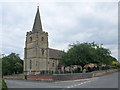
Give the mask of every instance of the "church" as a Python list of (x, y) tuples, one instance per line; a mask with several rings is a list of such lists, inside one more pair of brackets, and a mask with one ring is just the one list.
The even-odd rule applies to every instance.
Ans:
[(59, 63), (60, 58), (60, 54), (64, 53), (63, 52), (63, 51), (58, 50), (50, 48), (49, 49), (48, 33), (44, 31), (43, 30), (41, 20), (39, 9), (39, 6), (37, 9), (36, 15), (35, 17), (33, 26), (32, 31), (27, 32), (26, 37), (24, 52), (24, 73), (27, 75), (46, 74), (45, 73), (53, 72), (52, 73), (59, 70), (61, 66), (60, 65), (60, 61)]

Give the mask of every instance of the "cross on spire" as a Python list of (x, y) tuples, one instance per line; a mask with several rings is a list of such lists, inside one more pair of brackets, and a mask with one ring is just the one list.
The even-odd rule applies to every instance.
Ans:
[(42, 25), (40, 15), (39, 10), (39, 6), (37, 6), (37, 10), (36, 15), (35, 17), (33, 26), (32, 31), (34, 32), (38, 32), (42, 31)]

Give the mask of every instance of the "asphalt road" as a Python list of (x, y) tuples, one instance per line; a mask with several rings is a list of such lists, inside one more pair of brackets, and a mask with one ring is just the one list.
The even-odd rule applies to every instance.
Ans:
[(118, 72), (116, 72), (114, 73), (108, 74), (103, 76), (97, 77), (86, 79), (77, 80), (67, 81), (51, 82), (44, 82), (36, 81), (20, 80), (5, 80), (5, 81), (7, 84), (8, 88), (65, 88), (63, 89), (62, 90), (74, 88), (118, 88)]

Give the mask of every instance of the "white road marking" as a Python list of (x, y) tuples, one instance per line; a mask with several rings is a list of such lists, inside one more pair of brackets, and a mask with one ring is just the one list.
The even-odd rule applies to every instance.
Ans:
[(86, 81), (91, 79), (79, 79), (77, 80), (72, 80), (64, 81), (52, 82), (55, 83), (66, 82), (71, 82), (82, 81)]
[(81, 82), (81, 83), (69, 86), (67, 86), (67, 88), (71, 88), (79, 86), (83, 84), (91, 82), (99, 78), (91, 78), (93, 79), (89, 79), (89, 81)]

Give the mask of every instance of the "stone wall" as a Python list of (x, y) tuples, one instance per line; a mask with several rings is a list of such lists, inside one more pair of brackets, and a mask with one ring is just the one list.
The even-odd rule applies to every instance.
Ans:
[[(91, 78), (93, 76), (91, 75), (93, 74), (89, 73), (84, 74), (81, 73), (77, 74), (63, 74), (49, 75), (31, 75), (27, 76), (27, 80), (35, 80), (48, 81), (59, 81), (70, 80), (74, 80), (87, 78)], [(2, 78), (7, 79), (25, 79), (25, 76), (5, 76)]]
[(80, 73), (78, 74), (65, 74), (57, 75), (53, 75), (53, 79), (54, 81), (58, 81), (71, 80), (83, 79), (88, 78), (92, 78), (92, 73), (88, 73), (82, 74), (84, 73)]
[[(106, 74), (115, 72), (120, 71), (120, 69), (109, 69), (111, 70), (106, 70), (96, 71), (89, 73), (80, 73), (74, 74), (76, 73), (72, 74), (58, 74), (54, 75), (56, 74), (52, 75), (31, 75), (27, 76), (27, 80), (35, 80), (50, 81), (59, 81), (70, 80), (74, 80), (81, 79), (90, 78), (103, 75)], [(13, 75), (15, 76), (3, 76), (4, 79), (25, 79), (25, 76), (17, 76)]]
[(27, 75), (27, 80), (42, 80), (53, 81), (52, 76), (54, 75), (29, 75), (28, 77)]

